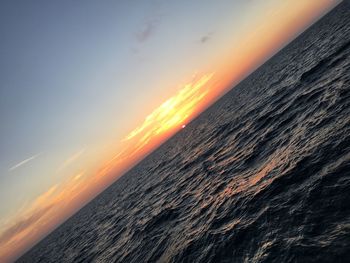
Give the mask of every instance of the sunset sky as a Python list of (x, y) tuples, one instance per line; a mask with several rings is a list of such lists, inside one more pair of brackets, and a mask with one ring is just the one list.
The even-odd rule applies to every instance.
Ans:
[(0, 262), (10, 261), (19, 256), (80, 207), (107, 186), (158, 145), (185, 125), (209, 105), (339, 2), (335, 0), (217, 0), (155, 1), (30, 1), (0, 1), (0, 71), (0, 201)]

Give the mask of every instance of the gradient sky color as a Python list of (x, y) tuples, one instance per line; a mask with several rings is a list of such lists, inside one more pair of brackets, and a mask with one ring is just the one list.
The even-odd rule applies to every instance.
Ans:
[(340, 1), (332, 0), (234, 0), (219, 0), (155, 1), (5, 1), (0, 2), (0, 72), (0, 258), (1, 262), (11, 261), (30, 247), (144, 156), (188, 122), (235, 84)]

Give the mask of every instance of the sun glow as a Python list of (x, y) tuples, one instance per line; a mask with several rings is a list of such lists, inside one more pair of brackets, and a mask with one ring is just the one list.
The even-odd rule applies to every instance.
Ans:
[(196, 109), (197, 104), (204, 99), (209, 92), (209, 88), (207, 84), (212, 78), (214, 74), (212, 73), (203, 76), (199, 79), (187, 84), (174, 96), (167, 100), (146, 117), (144, 122), (126, 136), (125, 141), (130, 140), (138, 136), (141, 143), (147, 142), (154, 136), (162, 134), (179, 125), (191, 116)]
[(182, 123), (189, 119), (198, 109), (199, 104), (206, 98), (211, 89), (210, 80), (214, 77), (214, 73), (206, 74), (199, 78), (195, 78), (192, 82), (185, 84), (182, 89), (179, 90), (177, 94), (167, 100), (146, 117), (143, 123), (138, 127), (129, 133), (122, 142), (128, 142), (128, 147), (124, 152), (126, 153), (121, 156), (131, 156), (136, 154), (152, 141), (161, 137), (177, 129), (182, 127)]

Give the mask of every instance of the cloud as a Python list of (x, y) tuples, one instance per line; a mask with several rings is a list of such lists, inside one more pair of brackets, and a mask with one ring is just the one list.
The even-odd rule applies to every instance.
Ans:
[(12, 171), (20, 167), (33, 160), (37, 158), (41, 153), (39, 153), (37, 154), (32, 156), (18, 163), (10, 168), (9, 167), (9, 171)]
[(35, 224), (46, 214), (52, 209), (53, 205), (49, 205), (47, 206), (42, 208), (36, 211), (27, 217), (23, 218), (22, 218), (7, 229), (0, 235), (0, 245), (8, 242), (18, 235), (22, 232), (30, 228)]
[(80, 195), (83, 191), (87, 191), (87, 185), (93, 185), (91, 181), (87, 181), (87, 179), (83, 178), (84, 172), (73, 175), (64, 182), (53, 186), (26, 205), (26, 208), (21, 211), (19, 211), (12, 222), (8, 220), (7, 223), (0, 227), (0, 262), (12, 262), (19, 255), (35, 243), (54, 226), (63, 220), (67, 214), (71, 213), (77, 206), (81, 202)]
[(80, 150), (79, 152), (75, 153), (65, 161), (64, 162), (60, 167), (58, 170), (59, 171), (65, 168), (71, 164), (75, 161), (79, 159), (81, 155), (85, 152), (85, 149)]
[(200, 38), (200, 43), (204, 44), (205, 43), (212, 39), (214, 33), (212, 32), (210, 32)]
[(149, 20), (144, 23), (142, 28), (136, 34), (137, 41), (140, 43), (142, 43), (146, 41), (153, 36), (159, 23), (160, 19), (159, 18), (155, 18)]
[(73, 181), (75, 181), (79, 180), (84, 176), (85, 172), (83, 172), (85, 171), (81, 172), (77, 174), (73, 177)]
[(159, 136), (164, 133), (183, 124), (193, 113), (196, 109), (198, 104), (202, 101), (209, 92), (209, 88), (207, 84), (213, 76), (213, 73), (211, 73), (191, 82), (187, 84), (175, 95), (167, 100), (146, 117), (143, 123), (138, 127), (129, 133), (123, 141), (127, 141), (137, 137), (134, 151), (136, 152), (142, 148), (154, 138)]

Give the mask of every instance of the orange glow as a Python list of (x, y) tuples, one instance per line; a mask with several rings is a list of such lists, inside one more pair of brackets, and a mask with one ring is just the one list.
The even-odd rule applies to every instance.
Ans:
[(215, 62), (218, 64), (222, 74), (228, 78), (231, 78), (232, 83), (236, 84), (255, 69), (262, 63), (272, 55), (287, 42), (298, 34), (301, 28), (305, 28), (309, 24), (313, 22), (318, 16), (326, 10), (335, 5), (336, 1), (332, 2), (328, 0), (320, 0), (316, 2), (310, 1), (295, 1), (292, 5), (285, 3), (281, 3), (279, 7), (266, 13), (262, 19), (265, 21), (260, 26), (254, 29), (248, 34), (242, 37), (241, 41), (232, 47), (228, 54), (224, 54)]
[(74, 213), (85, 203), (92, 199), (100, 191), (96, 190), (106, 186), (98, 180), (98, 177), (94, 176), (88, 177), (84, 171), (80, 171), (69, 178), (64, 182), (53, 186), (45, 192), (40, 195), (24, 210), (19, 212), (13, 221), (9, 222), (5, 228), (6, 230), (0, 234), (0, 262), (6, 262), (15, 260), (18, 255), (18, 251), (24, 251), (30, 247)]
[(149, 142), (153, 138), (164, 133), (177, 126), (186, 120), (193, 114), (199, 102), (205, 98), (209, 91), (209, 87), (206, 85), (213, 76), (213, 73), (202, 76), (199, 80), (186, 84), (177, 94), (166, 101), (145, 118), (145, 120), (140, 127), (136, 128), (126, 136), (125, 141), (138, 137), (137, 145), (141, 147)]

